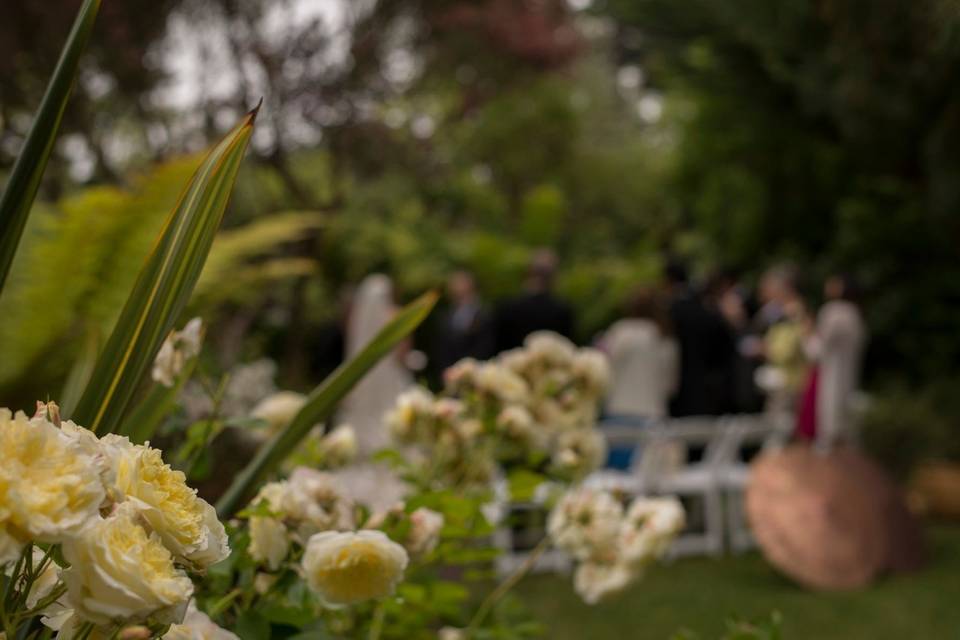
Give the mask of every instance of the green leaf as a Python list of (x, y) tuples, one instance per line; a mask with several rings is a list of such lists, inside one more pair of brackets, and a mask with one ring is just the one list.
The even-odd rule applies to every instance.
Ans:
[(99, 338), (97, 330), (89, 330), (84, 338), (82, 348), (67, 377), (58, 399), (62, 415), (71, 415), (91, 375), (96, 362), (97, 354), (99, 347)]
[(364, 349), (351, 360), (343, 364), (310, 394), (305, 405), (287, 427), (259, 450), (253, 460), (237, 475), (229, 488), (217, 504), (217, 510), (222, 518), (232, 515), (252, 493), (255, 488), (287, 457), (316, 424), (327, 421), (341, 401), (359, 380), (425, 319), (437, 301), (437, 293), (430, 292), (422, 296), (399, 312), (374, 338)]
[(78, 14), (21, 151), (17, 158), (0, 201), (0, 290), (2, 290), (7, 277), (42, 177), (54, 145), (56, 137), (77, 72), (79, 60), (91, 33), (100, 4), (100, 0), (85, 0)]
[(78, 423), (96, 432), (105, 433), (116, 431), (130, 402), (161, 345), (189, 298), (197, 281), (224, 213), (243, 156), (251, 135), (256, 114), (255, 109), (210, 152), (192, 178), (166, 222), (154, 248), (140, 272), (132, 291), (98, 360), (88, 385), (72, 417)]
[(258, 611), (250, 609), (243, 612), (239, 617), (236, 622), (234, 630), (241, 640), (269, 640), (271, 636), (269, 622)]

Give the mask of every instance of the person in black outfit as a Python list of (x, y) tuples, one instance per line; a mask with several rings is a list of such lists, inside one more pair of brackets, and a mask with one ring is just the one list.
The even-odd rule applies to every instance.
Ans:
[(496, 343), (498, 352), (521, 346), (526, 336), (536, 331), (544, 330), (553, 331), (572, 339), (574, 319), (571, 307), (552, 292), (553, 283), (557, 268), (557, 257), (552, 251), (544, 249), (537, 252), (532, 259), (527, 276), (524, 293), (501, 304), (496, 313)]
[(666, 269), (667, 285), (671, 300), (669, 312), (680, 353), (680, 373), (677, 391), (670, 404), (671, 414), (676, 417), (699, 415), (719, 415), (732, 410), (732, 367), (735, 354), (735, 344), (727, 323), (718, 311), (705, 305), (701, 298), (690, 288), (685, 267), (677, 263), (670, 263)]
[(495, 341), (493, 322), (491, 315), (480, 300), (473, 275), (466, 271), (456, 271), (448, 278), (447, 291), (451, 306), (441, 317), (436, 330), (436, 337), (432, 364), (441, 372), (463, 358), (488, 359), (494, 355)]

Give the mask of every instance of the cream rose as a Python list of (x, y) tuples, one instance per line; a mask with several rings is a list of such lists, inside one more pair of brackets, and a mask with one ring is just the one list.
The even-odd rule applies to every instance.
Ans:
[(43, 542), (58, 542), (98, 516), (100, 507), (106, 496), (106, 490), (94, 459), (81, 445), (41, 416), (29, 420), (22, 411), (13, 416), (8, 409), (0, 409), (0, 560), (8, 559), (11, 554), (15, 557), (23, 543), (32, 540)]
[(357, 441), (355, 431), (351, 425), (345, 424), (337, 427), (321, 439), (319, 447), (323, 463), (328, 467), (339, 467), (348, 464), (355, 458), (357, 451)]
[(594, 397), (598, 397), (604, 394), (609, 384), (611, 374), (607, 357), (601, 352), (595, 349), (580, 349), (574, 357), (572, 364), (572, 371), (577, 378), (582, 381), (588, 392)]
[(293, 472), (285, 485), (282, 500), (282, 511), (284, 515), (297, 521), (297, 531), (304, 540), (315, 533), (328, 530), (342, 530), (355, 528), (353, 504), (345, 495), (336, 477), (328, 473), (318, 471), (305, 467), (298, 467)]
[(539, 360), (550, 366), (569, 366), (572, 362), (577, 349), (571, 341), (556, 333), (548, 331), (538, 331), (529, 335), (524, 342), (524, 347), (532, 359)]
[(108, 435), (100, 440), (115, 470), (117, 487), (128, 500), (133, 500), (142, 511), (146, 522), (178, 559), (202, 567), (206, 567), (227, 557), (229, 550), (226, 533), (212, 506), (197, 496), (196, 491), (188, 486), (183, 472), (173, 469), (163, 462), (160, 451), (147, 446), (133, 445), (126, 437)]
[(195, 602), (191, 600), (182, 623), (171, 625), (167, 633), (161, 637), (165, 640), (239, 640), (238, 636), (214, 623), (207, 615), (196, 607)]
[(133, 504), (122, 503), (111, 517), (90, 523), (77, 535), (66, 540), (62, 547), (64, 556), (71, 566), (60, 574), (67, 587), (67, 602), (83, 619), (99, 624), (152, 620), (171, 622), (178, 620), (193, 590), (190, 579), (175, 567), (172, 556), (157, 533), (149, 534), (140, 524), (140, 514)]
[(574, 589), (587, 604), (595, 604), (603, 599), (622, 592), (639, 577), (638, 572), (626, 565), (620, 563), (606, 564), (597, 564), (586, 562), (577, 567), (574, 576)]
[(616, 543), (623, 517), (623, 507), (611, 494), (585, 488), (581, 488), (565, 494), (552, 511), (548, 519), (548, 533), (556, 546), (580, 560), (587, 560), (615, 553)]
[(419, 387), (413, 387), (398, 396), (395, 404), (384, 416), (384, 420), (392, 436), (398, 441), (406, 442), (415, 436), (417, 422), (424, 416), (431, 415), (435, 398), (427, 391)]
[(267, 423), (269, 432), (274, 433), (278, 432), (289, 424), (296, 416), (306, 403), (307, 398), (302, 394), (290, 391), (280, 391), (265, 398), (258, 403), (251, 412), (252, 417), (263, 420)]
[(192, 318), (181, 331), (171, 331), (159, 349), (151, 372), (153, 380), (167, 387), (172, 387), (187, 362), (198, 355), (201, 347), (203, 336), (203, 326), (201, 318)]
[(685, 515), (683, 507), (676, 498), (637, 498), (628, 509), (618, 537), (618, 548), (622, 556), (629, 562), (642, 564), (660, 556), (668, 550), (670, 544), (682, 530), (685, 524)]
[(410, 514), (410, 530), (405, 545), (410, 554), (414, 556), (422, 556), (434, 550), (439, 542), (439, 538), (444, 522), (444, 516), (437, 512), (421, 506)]
[(567, 474), (575, 478), (580, 478), (601, 466), (605, 459), (607, 452), (606, 441), (602, 433), (594, 429), (581, 428), (561, 432), (556, 441), (552, 462), (557, 471)]
[(265, 565), (272, 570), (278, 569), (289, 552), (290, 546), (289, 534), (283, 522), (275, 518), (258, 516), (252, 516), (249, 523), (250, 543), (248, 550), (254, 560)]
[(312, 536), (308, 542), (302, 562), (302, 566), (308, 586), (329, 606), (349, 605), (390, 595), (402, 578), (408, 562), (408, 556), (403, 547), (392, 541), (381, 531), (364, 530), (357, 532), (324, 532)]

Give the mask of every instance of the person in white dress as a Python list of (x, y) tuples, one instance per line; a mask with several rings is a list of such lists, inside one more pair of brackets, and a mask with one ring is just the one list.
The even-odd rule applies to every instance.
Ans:
[(854, 297), (853, 284), (849, 278), (834, 275), (826, 281), (824, 290), (827, 301), (818, 312), (812, 350), (818, 365), (818, 373), (816, 397), (816, 447), (821, 450), (830, 450), (838, 441), (853, 438), (852, 428), (851, 401), (859, 386), (863, 352), (867, 336), (866, 328), (859, 308), (853, 301)]
[[(357, 435), (357, 464), (340, 470), (336, 474), (353, 497), (366, 503), (377, 509), (387, 509), (403, 497), (404, 485), (386, 466), (368, 461), (372, 454), (390, 445), (390, 439), (384, 420), (385, 413), (393, 406), (398, 395), (414, 383), (413, 376), (402, 361), (409, 349), (409, 343), (404, 343), (385, 357), (363, 377), (342, 403), (338, 423), (352, 425)], [(363, 280), (356, 291), (348, 319), (346, 334), (346, 356), (348, 360), (356, 356), (396, 314), (393, 286), (389, 276), (374, 273)]]

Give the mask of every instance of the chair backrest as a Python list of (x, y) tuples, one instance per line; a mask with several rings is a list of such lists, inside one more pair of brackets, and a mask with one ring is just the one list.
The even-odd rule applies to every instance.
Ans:
[(724, 425), (724, 419), (711, 416), (695, 416), (667, 420), (657, 426), (645, 429), (641, 437), (641, 455), (635, 458), (632, 471), (645, 480), (654, 480), (658, 476), (670, 473), (689, 464), (689, 449), (694, 448), (701, 448), (703, 452), (702, 460), (704, 464), (713, 465), (720, 464), (727, 454), (726, 439), (727, 435)]

